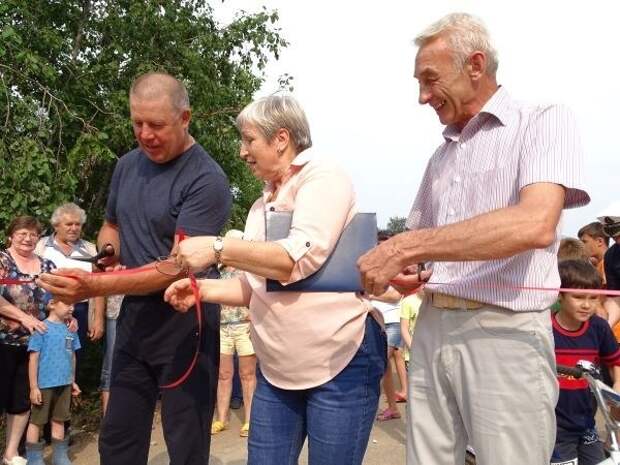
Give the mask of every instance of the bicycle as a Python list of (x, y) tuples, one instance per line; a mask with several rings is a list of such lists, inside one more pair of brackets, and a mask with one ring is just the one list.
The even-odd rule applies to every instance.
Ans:
[(614, 419), (611, 412), (611, 408), (620, 408), (620, 394), (606, 385), (598, 379), (600, 375), (598, 368), (591, 362), (583, 360), (579, 360), (575, 367), (557, 365), (557, 372), (562, 375), (571, 376), (578, 379), (583, 378), (587, 381), (590, 389), (594, 396), (599, 409), (604, 419), (608, 440), (606, 444), (606, 451), (610, 456), (597, 465), (620, 465), (620, 447), (618, 441), (618, 432), (620, 432), (620, 422)]
[[(618, 440), (618, 434), (620, 431), (620, 422), (614, 419), (611, 412), (611, 408), (620, 408), (620, 394), (609, 387), (599, 380), (600, 376), (599, 369), (591, 362), (582, 360), (577, 362), (576, 366), (572, 367), (561, 365), (557, 365), (557, 372), (562, 375), (571, 376), (577, 379), (584, 378), (588, 383), (590, 389), (594, 396), (599, 409), (603, 416), (608, 438), (608, 443), (606, 443), (606, 451), (610, 456), (597, 465), (620, 465), (620, 446)], [(467, 450), (466, 465), (475, 465), (475, 452)]]

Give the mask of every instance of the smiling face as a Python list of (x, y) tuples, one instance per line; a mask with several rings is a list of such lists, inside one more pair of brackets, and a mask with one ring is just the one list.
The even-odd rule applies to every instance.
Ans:
[(130, 100), (130, 111), (134, 134), (141, 149), (151, 161), (160, 164), (173, 160), (183, 153), (187, 148), (189, 135), (187, 131), (190, 119), (190, 110), (180, 111), (174, 108), (168, 96), (163, 95), (157, 98), (141, 98), (133, 95)]
[(475, 79), (478, 74), (472, 75), (469, 63), (461, 70), (457, 69), (454, 58), (454, 53), (451, 49), (447, 40), (442, 37), (438, 37), (421, 46), (416, 57), (414, 77), (419, 81), (419, 103), (423, 105), (428, 104), (435, 110), (441, 123), (445, 125), (456, 125), (462, 129), (471, 118), (476, 115), (481, 108), (478, 97)]
[(254, 176), (264, 181), (277, 182), (284, 174), (290, 165), (292, 159), (289, 155), (290, 150), (284, 150), (288, 142), (288, 132), (281, 128), (272, 139), (268, 140), (254, 124), (247, 123), (242, 126), (240, 131), (241, 135), (240, 156), (245, 162)]
[(559, 299), (561, 308), (560, 313), (561, 313), (562, 321), (576, 326), (590, 319), (594, 314), (597, 308), (600, 304), (600, 300), (599, 296), (586, 294), (572, 293), (561, 293)]
[(39, 238), (39, 232), (35, 229), (21, 228), (15, 230), (10, 236), (11, 248), (17, 252), (22, 256), (28, 256), (32, 254)]

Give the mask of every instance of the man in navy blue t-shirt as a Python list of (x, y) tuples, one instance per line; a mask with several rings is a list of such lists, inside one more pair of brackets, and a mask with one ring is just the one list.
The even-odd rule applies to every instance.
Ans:
[[(152, 264), (170, 254), (179, 239), (179, 230), (188, 235), (218, 235), (229, 216), (232, 200), (226, 176), (217, 164), (188, 132), (191, 113), (186, 89), (180, 81), (164, 73), (149, 73), (136, 79), (130, 90), (130, 109), (133, 128), (139, 147), (123, 156), (118, 162), (111, 181), (105, 220), (98, 237), (99, 248), (112, 243), (117, 255), (107, 265), (117, 263), (128, 268), (142, 268), (140, 272), (94, 276), (70, 270), (63, 273), (72, 276), (44, 275), (40, 283), (57, 296), (66, 300), (75, 300), (94, 295), (126, 294), (118, 321), (108, 408), (100, 436), (101, 465), (146, 465), (155, 403), (161, 391), (163, 425), (171, 465), (206, 465), (209, 457), (210, 431), (218, 374), (219, 346), (219, 307), (209, 304), (202, 304), (204, 327), (199, 341), (195, 312), (179, 313), (163, 301), (163, 291), (169, 284), (184, 275)], [(180, 387), (160, 388), (173, 383), (189, 374)], [(200, 351), (193, 369), (188, 373), (198, 346)]]

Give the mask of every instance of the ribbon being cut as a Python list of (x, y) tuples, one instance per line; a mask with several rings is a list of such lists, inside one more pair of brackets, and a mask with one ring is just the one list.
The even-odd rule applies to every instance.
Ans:
[[(184, 270), (178, 267), (173, 257), (159, 257), (157, 261), (154, 265), (131, 269), (122, 269), (110, 271), (103, 271), (95, 272), (99, 275), (117, 275), (142, 273), (149, 270), (154, 269), (163, 274), (171, 276), (180, 276), (185, 271), (190, 280), (193, 293), (196, 301), (195, 305), (197, 325), (198, 326), (197, 341), (195, 352), (189, 365), (185, 372), (174, 381), (161, 386), (162, 389), (171, 389), (180, 386), (188, 378), (197, 362), (200, 351), (200, 343), (202, 336), (202, 328), (203, 324), (200, 306), (200, 297), (195, 275), (190, 271)], [(110, 244), (106, 244), (99, 253), (91, 257), (84, 257), (76, 258), (76, 260), (92, 263), (102, 270), (106, 267), (101, 262), (101, 260), (115, 255), (114, 247)], [(40, 275), (36, 274), (27, 279), (0, 278), (0, 285), (18, 285), (34, 283)], [(185, 235), (183, 231), (178, 231), (179, 242), (185, 239)]]
[[(195, 307), (198, 330), (196, 347), (194, 355), (187, 369), (175, 381), (159, 386), (163, 389), (170, 389), (180, 386), (188, 378), (197, 362), (200, 351), (200, 342), (202, 338), (203, 323), (200, 302), (200, 295), (195, 275), (190, 271), (179, 268), (173, 257), (159, 257), (157, 262), (153, 265), (139, 268), (97, 272), (97, 274), (110, 274), (117, 275), (141, 273), (154, 268), (160, 273), (172, 276), (181, 276), (185, 271), (190, 280), (192, 290), (195, 300)], [(619, 290), (598, 289), (549, 288), (545, 287), (499, 285), (495, 284), (490, 285), (480, 284), (477, 288), (501, 288), (514, 291), (529, 292), (543, 292), (566, 293), (611, 296), (615, 297), (620, 296)], [(114, 256), (115, 252), (111, 245), (107, 243), (98, 254), (92, 257), (79, 258), (83, 261), (87, 261), (103, 269), (100, 261), (104, 258)], [(39, 277), (34, 274), (30, 279), (22, 279), (0, 278), (0, 285), (18, 285), (32, 283)], [(426, 285), (439, 285), (450, 286), (452, 283), (435, 282), (429, 281), (412, 293), (419, 291)], [(404, 286), (408, 284), (395, 279), (389, 282), (396, 286)], [(179, 242), (185, 239), (184, 231), (178, 231)]]

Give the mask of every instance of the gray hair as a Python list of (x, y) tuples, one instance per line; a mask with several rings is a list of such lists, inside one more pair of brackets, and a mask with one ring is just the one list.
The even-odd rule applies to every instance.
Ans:
[(445, 16), (434, 23), (417, 36), (414, 41), (416, 45), (420, 47), (440, 36), (446, 37), (454, 53), (455, 65), (458, 70), (462, 70), (471, 54), (476, 51), (481, 51), (486, 55), (487, 59), (486, 73), (490, 76), (495, 77), (498, 67), (498, 55), (491, 42), (490, 35), (482, 20), (475, 16), (465, 13), (453, 13)]
[(267, 140), (271, 140), (279, 129), (287, 129), (298, 153), (312, 146), (312, 143), (309, 126), (305, 113), (296, 99), (289, 95), (270, 95), (270, 96), (258, 99), (247, 105), (236, 118), (236, 126), (241, 131), (243, 125), (248, 124), (255, 125), (260, 132)]
[(74, 203), (70, 202), (59, 206), (54, 211), (51, 217), (50, 222), (52, 226), (56, 226), (60, 223), (62, 218), (64, 215), (75, 216), (79, 217), (79, 220), (82, 225), (86, 222), (86, 212)]
[(188, 93), (186, 87), (181, 81), (166, 73), (160, 72), (150, 72), (137, 77), (132, 83), (129, 94), (131, 99), (132, 95), (138, 98), (149, 99), (159, 98), (163, 94), (168, 96), (174, 109), (182, 112), (190, 109), (190, 105)]

